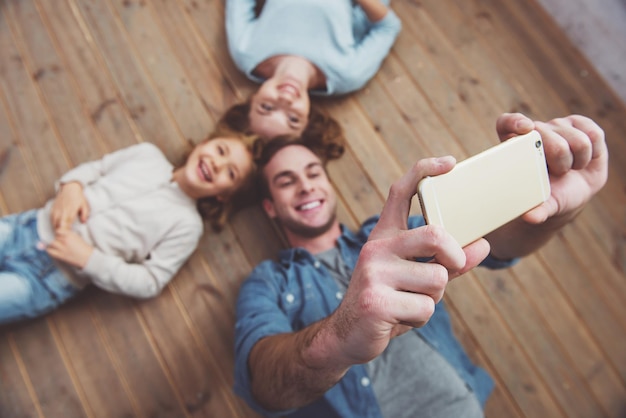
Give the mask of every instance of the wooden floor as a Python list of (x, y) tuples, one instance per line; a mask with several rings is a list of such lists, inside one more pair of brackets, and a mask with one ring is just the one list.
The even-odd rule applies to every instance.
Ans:
[[(605, 129), (611, 153), (610, 181), (578, 219), (538, 253), (506, 271), (477, 270), (451, 283), (446, 297), (458, 335), (473, 358), (490, 371), (498, 386), (487, 406), (487, 417), (626, 417), (626, 108), (535, 0), (393, 0), (393, 4), (404, 24), (401, 35), (378, 75), (359, 94), (322, 102), (343, 124), (350, 145), (346, 155), (329, 167), (339, 194), (341, 219), (351, 227), (380, 210), (389, 186), (413, 161), (426, 156), (452, 154), (460, 159), (496, 143), (494, 120), (503, 111), (521, 111), (540, 120), (575, 112), (594, 117)], [(40, 206), (53, 194), (53, 181), (72, 166), (139, 141), (153, 141), (172, 158), (179, 157), (188, 141), (202, 140), (225, 108), (248, 94), (254, 87), (236, 71), (225, 50), (222, 0), (0, 0), (0, 150), (9, 150), (9, 157), (0, 176), (0, 211), (5, 214)], [(255, 417), (232, 392), (234, 304), (239, 285), (253, 265), (281, 249), (282, 241), (258, 207), (239, 214), (221, 235), (206, 233), (197, 252), (159, 298), (140, 302), (91, 289), (48, 317), (0, 328), (0, 417)]]

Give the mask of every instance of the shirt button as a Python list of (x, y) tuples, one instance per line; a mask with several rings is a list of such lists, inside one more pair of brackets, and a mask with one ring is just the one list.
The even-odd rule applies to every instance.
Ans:
[(364, 387), (368, 387), (370, 384), (370, 379), (367, 377), (362, 377), (361, 380), (361, 385)]
[(295, 298), (296, 297), (292, 294), (290, 293), (286, 295), (286, 301), (290, 304), (294, 302)]
[(340, 300), (343, 298), (343, 293), (339, 291), (336, 293), (336, 297), (339, 301)]
[(319, 269), (321, 265), (320, 261), (316, 260), (313, 265), (315, 265), (313, 266), (317, 269)]

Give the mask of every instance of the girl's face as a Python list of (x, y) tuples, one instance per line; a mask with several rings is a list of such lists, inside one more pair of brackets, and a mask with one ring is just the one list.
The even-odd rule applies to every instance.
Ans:
[(241, 186), (252, 171), (252, 156), (242, 141), (235, 138), (219, 137), (197, 145), (189, 156), (185, 165), (175, 178), (181, 188), (191, 197), (196, 199), (212, 196), (224, 199)]
[(310, 101), (306, 87), (295, 79), (287, 76), (275, 76), (265, 81), (251, 99), (251, 104), (249, 116), (250, 128), (255, 134), (268, 138), (272, 138), (282, 135), (299, 137), (307, 125), (310, 108)]

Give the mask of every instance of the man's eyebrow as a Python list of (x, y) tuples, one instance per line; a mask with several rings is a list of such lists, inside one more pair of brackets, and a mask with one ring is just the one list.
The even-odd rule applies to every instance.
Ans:
[(307, 170), (311, 169), (312, 168), (323, 168), (321, 162), (317, 161), (315, 161), (310, 163), (304, 168)]
[[(280, 179), (284, 177), (288, 177), (292, 178), (296, 176), (296, 173), (292, 170), (285, 170), (280, 172), (273, 176), (272, 181), (272, 183), (274, 183)], [(306, 165), (304, 171), (307, 171), (313, 168), (322, 168), (322, 163), (318, 161), (314, 161)]]
[(293, 171), (289, 170), (285, 170), (276, 174), (272, 179), (272, 183), (276, 183), (279, 180), (284, 177), (294, 177), (295, 175), (295, 173)]

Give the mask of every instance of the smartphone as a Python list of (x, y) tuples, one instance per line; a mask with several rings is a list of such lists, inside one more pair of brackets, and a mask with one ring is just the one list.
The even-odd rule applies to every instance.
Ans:
[(425, 177), (418, 184), (418, 196), (424, 217), (427, 224), (442, 226), (463, 246), (475, 241), (547, 200), (550, 195), (550, 186), (542, 139), (537, 130), (527, 134), (511, 138), (478, 154), (460, 162), (449, 172), (441, 175)]

